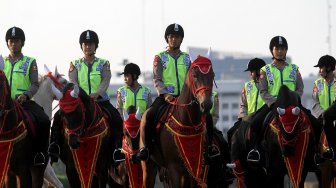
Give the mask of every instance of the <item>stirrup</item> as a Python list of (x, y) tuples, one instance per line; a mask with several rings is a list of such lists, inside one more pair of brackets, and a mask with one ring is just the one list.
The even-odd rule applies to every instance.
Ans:
[[(323, 153), (322, 156), (324, 159), (334, 160), (335, 158), (335, 154), (333, 150), (334, 149), (330, 147), (326, 150), (327, 151)], [(325, 154), (331, 154), (331, 157), (325, 157), (324, 153)]]
[[(142, 147), (144, 148), (141, 148), (137, 154), (137, 156), (140, 160), (144, 161), (148, 161), (150, 154), (149, 156), (149, 151), (147, 147)], [(144, 156), (146, 154), (145, 158)], [(146, 153), (144, 154), (145, 151)]]
[(318, 166), (324, 162), (325, 160), (326, 159), (322, 157), (320, 153), (315, 153), (314, 156), (314, 163)]
[[(55, 157), (59, 157), (60, 153), (60, 146), (55, 142), (53, 142), (49, 145), (48, 150), (48, 154), (50, 155), (54, 155)], [(56, 149), (58, 151), (54, 152), (56, 151), (52, 151), (52, 149)]]
[(219, 149), (217, 145), (213, 144), (210, 146), (209, 147), (209, 156), (212, 160), (213, 159), (221, 155), (220, 149)]
[[(258, 150), (254, 149), (253, 149), (248, 153), (247, 157), (247, 161), (257, 163), (260, 161), (260, 154)], [(255, 152), (257, 154), (258, 158), (257, 159), (249, 158), (252, 156), (249, 156)]]
[[(35, 154), (34, 158), (34, 162), (33, 166), (41, 166), (45, 165), (45, 157), (43, 153), (42, 152), (38, 152), (40, 153)], [(37, 161), (37, 157), (39, 157), (42, 156), (42, 158), (43, 162), (39, 161)]]
[[(113, 161), (117, 163), (119, 163), (125, 161), (125, 157), (124, 153), (123, 153), (121, 148), (118, 148), (114, 150), (113, 155)], [(123, 157), (120, 156), (124, 155), (123, 156)]]

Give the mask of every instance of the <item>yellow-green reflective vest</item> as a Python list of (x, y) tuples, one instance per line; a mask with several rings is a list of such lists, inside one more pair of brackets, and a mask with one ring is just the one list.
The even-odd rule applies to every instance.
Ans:
[(25, 56), (22, 57), (22, 58), (13, 65), (10, 61), (8, 57), (4, 59), (4, 72), (7, 78), (9, 85), (11, 89), (11, 98), (14, 99), (19, 95), (23, 94), (26, 91), (30, 88), (31, 84), (29, 75), (30, 71), (31, 64), (35, 59), (31, 57)]
[(181, 53), (177, 59), (174, 58), (165, 51), (160, 53), (157, 55), (161, 58), (161, 62), (163, 67), (163, 79), (162, 77), (163, 82), (167, 89), (169, 93), (175, 96), (179, 96), (183, 86), (187, 72), (190, 66), (190, 59), (188, 54), (183, 52), (181, 52)]
[(210, 111), (211, 116), (214, 112), (215, 108), (215, 97), (218, 97), (218, 92), (214, 91), (213, 90), (211, 99), (212, 101), (212, 107)]
[(249, 115), (255, 112), (265, 104), (265, 103), (261, 97), (260, 94), (260, 92), (256, 85), (254, 80), (250, 80), (250, 81), (245, 83), (245, 94), (247, 102), (248, 110), (248, 115)]
[(324, 111), (325, 110), (332, 104), (332, 103), (335, 99), (335, 97), (334, 82), (330, 83), (332, 84), (330, 86), (327, 81), (323, 78), (319, 78), (314, 82), (317, 88), (318, 100), (319, 98), (320, 105)]
[(123, 86), (118, 89), (118, 92), (120, 92), (122, 101), (123, 101), (123, 109), (125, 109), (127, 111), (128, 108), (132, 105), (136, 107), (136, 110), (139, 106), (141, 114), (145, 114), (144, 113), (148, 107), (148, 96), (150, 92), (151, 92), (149, 88), (141, 85), (135, 93), (127, 86)]
[[(92, 93), (96, 93), (100, 85), (102, 80), (101, 76), (102, 76), (103, 67), (108, 61), (104, 59), (96, 58), (92, 64), (92, 68), (89, 74), (89, 69), (87, 64), (84, 63), (83, 59), (75, 60), (71, 62), (76, 68), (78, 71), (78, 83), (81, 88), (89, 95)], [(103, 97), (104, 99), (108, 97), (107, 96), (106, 91)]]
[(296, 89), (297, 72), (298, 68), (295, 64), (290, 64), (286, 65), (284, 69), (282, 71), (276, 68), (273, 64), (268, 64), (263, 67), (260, 69), (266, 73), (266, 75), (268, 83), (268, 90), (269, 94), (273, 96), (277, 96), (280, 88), (282, 85), (286, 85), (290, 90), (295, 91)]

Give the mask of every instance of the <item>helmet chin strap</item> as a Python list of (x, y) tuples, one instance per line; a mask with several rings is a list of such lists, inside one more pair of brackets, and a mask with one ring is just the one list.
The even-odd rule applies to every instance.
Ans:
[(285, 63), (286, 59), (285, 57), (285, 59), (275, 58), (274, 55), (272, 59), (275, 60), (280, 61), (284, 61)]

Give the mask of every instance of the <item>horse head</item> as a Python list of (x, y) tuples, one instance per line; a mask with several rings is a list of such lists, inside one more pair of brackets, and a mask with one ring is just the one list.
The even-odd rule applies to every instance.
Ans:
[(198, 56), (192, 63), (187, 74), (186, 87), (189, 87), (191, 90), (193, 98), (198, 102), (201, 113), (205, 113), (209, 112), (212, 106), (212, 99), (211, 101), (212, 94), (212, 90), (214, 78), (214, 74), (211, 61), (208, 57)]
[(277, 108), (278, 118), (277, 117), (278, 122), (278, 126), (280, 130), (283, 137), (284, 142), (289, 144), (292, 145), (300, 130), (300, 128), (302, 128), (301, 124), (307, 119), (305, 115), (300, 108), (301, 104), (300, 103), (300, 97), (296, 92), (289, 90), (287, 86), (284, 85), (280, 88), (276, 103), (275, 104)]
[(66, 122), (65, 125), (65, 131), (68, 137), (69, 141), (69, 145), (72, 149), (76, 149), (80, 147), (80, 137), (83, 133), (87, 127), (87, 124), (92, 122), (91, 116), (90, 103), (91, 101), (89, 96), (80, 88), (72, 83), (68, 83), (64, 88), (63, 93), (58, 92), (56, 87), (51, 88), (57, 92), (55, 92), (60, 98), (59, 105), (62, 114)]
[(125, 152), (133, 153), (133, 151), (137, 151), (139, 148), (139, 140), (140, 136), (139, 136), (141, 117), (141, 113), (139, 108), (136, 110), (135, 106), (130, 106), (127, 111), (127, 113), (125, 109), (123, 109), (123, 115), (124, 123), (123, 121), (124, 132), (127, 143), (124, 143), (123, 145), (123, 149), (127, 151)]

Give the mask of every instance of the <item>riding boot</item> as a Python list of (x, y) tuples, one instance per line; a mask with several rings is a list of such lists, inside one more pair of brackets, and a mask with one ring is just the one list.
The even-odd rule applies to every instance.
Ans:
[(50, 157), (52, 163), (53, 162), (58, 162), (58, 157), (59, 159), (60, 153), (59, 138), (61, 130), (60, 130), (62, 126), (62, 122), (60, 114), (60, 111), (59, 111), (55, 113), (54, 118), (53, 124), (51, 129), (51, 133), (50, 144), (48, 149), (48, 153)]

